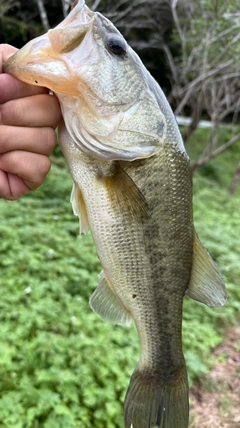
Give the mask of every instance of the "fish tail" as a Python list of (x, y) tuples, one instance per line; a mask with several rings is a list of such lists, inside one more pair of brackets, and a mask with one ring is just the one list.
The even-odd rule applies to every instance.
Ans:
[(124, 416), (125, 428), (187, 428), (189, 421), (189, 409), (188, 388), (187, 373), (185, 365), (173, 376), (173, 380), (165, 383), (154, 376), (146, 376), (137, 368), (132, 375), (130, 383), (126, 396), (124, 406)]

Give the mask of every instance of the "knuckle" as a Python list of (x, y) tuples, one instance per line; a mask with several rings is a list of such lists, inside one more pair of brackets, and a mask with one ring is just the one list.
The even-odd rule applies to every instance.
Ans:
[(51, 167), (51, 163), (48, 157), (43, 155), (42, 155), (40, 160), (39, 158), (39, 161), (38, 166), (36, 174), (36, 183), (42, 184), (41, 183), (43, 182)]
[(57, 127), (61, 120), (62, 116), (59, 102), (56, 96), (52, 95), (48, 95), (49, 99), (49, 116), (51, 120), (51, 124), (50, 126), (54, 129)]
[(30, 190), (36, 190), (44, 181), (51, 167), (51, 165), (50, 161), (48, 157), (43, 155), (35, 155), (33, 159), (33, 157), (31, 157), (31, 168), (32, 169), (28, 170), (27, 176), (25, 173), (24, 176), (24, 182), (26, 183)]
[[(13, 103), (14, 102), (10, 101), (0, 105), (0, 123), (4, 125), (9, 125), (17, 123), (19, 120), (19, 114), (18, 109), (13, 107)], [(17, 108), (17, 101), (15, 101), (15, 105)]]
[(56, 134), (54, 130), (50, 127), (44, 127), (46, 128), (41, 128), (41, 130), (40, 143), (44, 154), (50, 156), (53, 151), (56, 144)]
[(6, 111), (5, 106), (5, 104), (1, 104), (0, 107), (0, 124), (3, 125), (4, 123), (5, 109)]
[(0, 126), (0, 152), (1, 154), (6, 152), (8, 150), (9, 144), (9, 131), (8, 127), (4, 126)]

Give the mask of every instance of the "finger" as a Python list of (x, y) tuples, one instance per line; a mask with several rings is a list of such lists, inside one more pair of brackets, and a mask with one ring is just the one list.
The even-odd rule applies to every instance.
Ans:
[(49, 158), (46, 156), (39, 154), (21, 151), (15, 151), (0, 155), (0, 170), (16, 175), (22, 178), (29, 189), (34, 190), (41, 185), (50, 169), (51, 165)]
[(15, 53), (18, 49), (8, 44), (0, 44), (0, 73), (2, 73), (2, 64), (11, 56)]
[(15, 200), (26, 194), (30, 192), (30, 190), (26, 183), (19, 177), (13, 174), (4, 172), (6, 171), (0, 171), (0, 198), (3, 198), (9, 200)]
[(49, 127), (35, 128), (18, 127), (12, 126), (2, 125), (0, 129), (0, 154), (10, 152), (16, 150), (28, 151), (30, 152), (37, 153), (49, 156), (53, 151), (56, 144), (56, 134), (53, 128)]
[(38, 94), (33, 96), (15, 100), (10, 101), (0, 106), (0, 123), (4, 125), (18, 126), (33, 127), (46, 127), (50, 126), (55, 128), (61, 120), (61, 114), (58, 100), (55, 96), (47, 94)]
[[(12, 99), (25, 97), (41, 93), (48, 93), (48, 89), (36, 86), (26, 84), (11, 76), (6, 74), (0, 74), (0, 89), (1, 87), (0, 96), (0, 104)], [(0, 73), (2, 73), (2, 64), (19, 49), (7, 44), (0, 44)]]
[(0, 105), (8, 101), (21, 98), (43, 93), (47, 94), (49, 91), (48, 89), (37, 86), (30, 85), (26, 83), (21, 82), (21, 81), (7, 74), (0, 74)]

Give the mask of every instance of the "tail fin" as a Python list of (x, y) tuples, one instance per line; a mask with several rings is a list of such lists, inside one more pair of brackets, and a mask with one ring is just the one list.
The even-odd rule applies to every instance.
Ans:
[(153, 377), (146, 378), (137, 368), (132, 375), (129, 387), (126, 396), (124, 406), (124, 410), (125, 428), (187, 428), (189, 421), (188, 385), (186, 367), (184, 366), (181, 371), (181, 375), (172, 382), (164, 384), (162, 381), (157, 380)]

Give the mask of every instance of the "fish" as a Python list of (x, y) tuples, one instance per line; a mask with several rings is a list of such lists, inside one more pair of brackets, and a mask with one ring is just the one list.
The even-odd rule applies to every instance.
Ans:
[(223, 277), (199, 238), (194, 228), (192, 202), (192, 175), (188, 156), (172, 110), (161, 88), (144, 66), (140, 59), (111, 21), (99, 13), (89, 9), (83, 0), (77, 0), (69, 14), (60, 24), (43, 35), (29, 42), (5, 63), (4, 71), (27, 83), (47, 87), (58, 97), (62, 110), (63, 120), (59, 127), (59, 140), (73, 179), (71, 200), (74, 213), (80, 218), (80, 232), (85, 234), (90, 228), (102, 267), (99, 283), (90, 299), (90, 307), (105, 320), (114, 324), (126, 326), (134, 321), (138, 333), (141, 349), (138, 364), (131, 377), (124, 404), (124, 428), (187, 428), (189, 424), (189, 407), (187, 370), (182, 348), (182, 322), (183, 300), (185, 295), (209, 306), (218, 307), (224, 305), (227, 299), (227, 293)]

